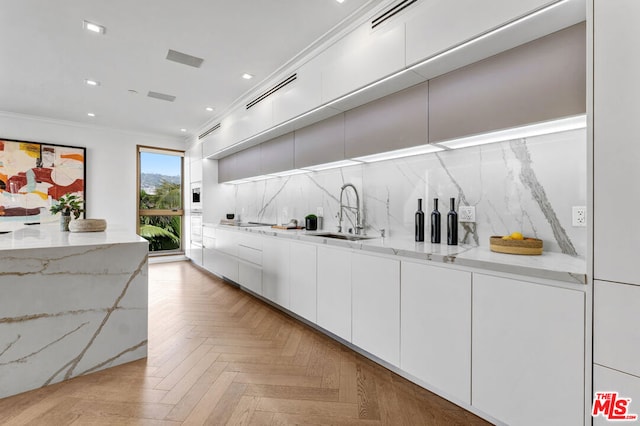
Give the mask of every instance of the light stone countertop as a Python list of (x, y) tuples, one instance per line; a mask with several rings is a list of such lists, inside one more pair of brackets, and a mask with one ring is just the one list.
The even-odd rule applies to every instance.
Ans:
[(579, 284), (587, 284), (585, 259), (554, 252), (545, 252), (538, 256), (531, 256), (513, 255), (491, 252), (488, 247), (480, 247), (465, 245), (449, 246), (445, 244), (418, 243), (404, 239), (394, 238), (377, 238), (355, 241), (350, 241), (316, 236), (312, 234), (329, 231), (282, 230), (269, 227), (242, 227), (213, 224), (204, 224), (206, 226), (241, 232), (249, 232), (298, 240), (376, 253), (457, 265), (485, 270), (489, 272), (493, 271)]
[(58, 223), (51, 223), (36, 225), (25, 225), (21, 223), (0, 224), (0, 251), (12, 250), (68, 247), (81, 246), (104, 245), (128, 243), (136, 243), (147, 242), (146, 240), (132, 232), (120, 229), (110, 229), (100, 232), (85, 232), (81, 233), (65, 232), (60, 232)]

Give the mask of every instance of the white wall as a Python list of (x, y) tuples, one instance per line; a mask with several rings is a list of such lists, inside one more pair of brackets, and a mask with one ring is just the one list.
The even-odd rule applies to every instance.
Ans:
[(142, 134), (103, 128), (75, 123), (59, 121), (9, 113), (0, 112), (0, 139), (13, 139), (85, 147), (87, 151), (86, 156), (86, 206), (88, 218), (105, 218), (109, 227), (124, 228), (135, 233), (136, 223), (136, 145), (144, 145), (165, 148), (184, 149), (185, 144), (182, 139)]

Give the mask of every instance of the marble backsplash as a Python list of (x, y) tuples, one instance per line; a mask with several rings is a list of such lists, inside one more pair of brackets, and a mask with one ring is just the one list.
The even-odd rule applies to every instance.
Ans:
[[(415, 214), (418, 198), (422, 198), (427, 223), (425, 233), (428, 241), (429, 229), (428, 224), (434, 197), (439, 199), (439, 209), (443, 218), (442, 241), (446, 241), (446, 214), (449, 209), (449, 198), (454, 197), (457, 204), (476, 206), (476, 222), (459, 224), (459, 242), (480, 246), (488, 246), (490, 236), (508, 234), (515, 231), (544, 240), (545, 250), (585, 257), (587, 238), (586, 228), (573, 227), (571, 223), (572, 206), (586, 206), (586, 129), (554, 134), (378, 162), (235, 185), (220, 185), (218, 202), (229, 212), (233, 211), (244, 221), (282, 223), (294, 218), (304, 223), (304, 215), (316, 212), (320, 206), (323, 211), (323, 230), (337, 231), (340, 189), (344, 183), (352, 183), (359, 191), (366, 234), (379, 235), (383, 228), (388, 237), (413, 239)], [(350, 190), (345, 192), (345, 200), (351, 205), (355, 204), (354, 193)], [(344, 230), (353, 227), (354, 218), (345, 214)]]

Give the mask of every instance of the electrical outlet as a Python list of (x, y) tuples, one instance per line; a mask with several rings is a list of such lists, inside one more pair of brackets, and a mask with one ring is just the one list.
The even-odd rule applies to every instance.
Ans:
[(459, 222), (475, 222), (476, 218), (475, 211), (475, 206), (459, 206), (458, 212), (458, 216)]
[(587, 227), (586, 220), (586, 206), (572, 206), (572, 226), (577, 227)]

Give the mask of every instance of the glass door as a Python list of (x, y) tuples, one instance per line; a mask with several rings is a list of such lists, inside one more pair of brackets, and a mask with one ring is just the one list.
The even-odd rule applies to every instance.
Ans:
[(137, 230), (138, 234), (149, 241), (150, 254), (176, 254), (184, 252), (182, 240), (184, 211), (183, 206), (183, 164), (184, 152), (142, 146), (138, 146), (138, 215)]

